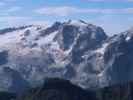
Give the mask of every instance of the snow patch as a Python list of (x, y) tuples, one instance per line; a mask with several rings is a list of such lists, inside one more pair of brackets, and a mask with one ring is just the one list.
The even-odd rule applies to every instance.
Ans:
[(69, 22), (71, 23), (70, 24), (77, 26), (87, 26), (88, 24), (84, 22), (83, 22), (80, 20), (73, 20)]
[(106, 49), (109, 44), (110, 43), (104, 43), (101, 48), (99, 48), (96, 50), (94, 51), (97, 53), (104, 54)]
[(132, 38), (128, 36), (127, 36), (125, 40), (128, 41)]
[(52, 33), (45, 37), (40, 39), (39, 41), (38, 39), (38, 44), (42, 45), (51, 43), (58, 32), (59, 31), (56, 31)]

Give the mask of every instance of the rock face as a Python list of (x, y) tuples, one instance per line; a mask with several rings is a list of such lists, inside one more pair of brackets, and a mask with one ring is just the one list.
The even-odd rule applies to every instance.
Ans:
[(1, 51), (0, 54), (0, 65), (6, 64), (8, 61), (8, 51)]
[(104, 89), (100, 89), (96, 91), (96, 95), (98, 100), (132, 100), (133, 98), (133, 86), (132, 82), (130, 82), (123, 84), (119, 84), (118, 86), (118, 84), (113, 86), (102, 88)]
[(106, 69), (101, 75), (101, 77), (104, 76), (106, 77), (106, 80), (108, 80), (109, 84), (124, 83), (128, 81), (129, 81), (133, 80), (132, 76), (133, 66), (132, 58), (133, 56), (133, 50), (132, 52), (133, 48), (132, 44), (133, 42), (132, 33), (133, 31), (129, 30), (125, 32), (115, 36), (110, 39), (109, 40), (109, 45), (106, 49), (104, 56), (104, 63), (107, 68)]
[[(32, 25), (24, 27), (9, 29), (4, 29), (0, 31), (0, 86), (0, 90), (13, 91), (18, 92), (18, 86), (20, 90), (26, 88), (30, 86), (35, 87), (41, 84), (44, 84), (42, 80), (46, 77), (57, 77), (71, 80), (75, 84), (84, 88), (96, 89), (97, 88), (108, 86), (119, 83), (123, 83), (128, 81), (133, 80), (132, 76), (133, 68), (132, 58), (133, 56), (133, 45), (132, 47), (133, 39), (133, 29), (129, 30), (113, 36), (109, 38), (101, 27), (95, 25), (89, 24), (81, 20), (77, 21), (70, 20), (67, 22), (62, 23), (58, 22), (54, 23), (52, 26), (46, 27), (36, 26)], [(9, 68), (13, 74), (10, 75), (8, 71), (5, 72), (4, 68)], [(12, 88), (10, 87), (14, 87), (14, 91)], [(15, 84), (13, 84), (15, 79)], [(20, 80), (20, 82), (16, 80)]]

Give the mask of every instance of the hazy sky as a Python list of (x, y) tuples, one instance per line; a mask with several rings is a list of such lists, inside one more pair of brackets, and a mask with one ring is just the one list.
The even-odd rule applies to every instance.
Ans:
[(94, 24), (102, 26), (107, 33), (110, 34), (114, 34), (119, 33), (133, 26), (133, 0), (0, 0), (0, 29), (6, 27), (19, 25), (32, 24), (41, 24), (46, 25), (52, 23), (56, 21), (67, 21), (68, 19), (72, 19), (76, 20), (80, 19), (88, 22)]

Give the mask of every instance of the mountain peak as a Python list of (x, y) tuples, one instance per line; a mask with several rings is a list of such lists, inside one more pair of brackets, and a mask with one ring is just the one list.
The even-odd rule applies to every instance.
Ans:
[[(75, 84), (77, 84), (85, 88), (92, 88), (106, 86), (111, 79), (111, 83), (115, 83), (117, 75), (117, 71), (115, 68), (119, 64), (119, 66), (125, 66), (129, 63), (129, 67), (133, 66), (132, 59), (133, 54), (132, 51), (133, 50), (132, 43), (133, 38), (131, 38), (132, 35), (125, 35), (133, 32), (133, 27), (128, 31), (123, 32), (123, 33), (112, 37), (108, 37), (102, 28), (96, 25), (90, 24), (85, 22), (81, 20), (70, 20), (67, 22), (56, 22), (52, 25), (48, 27), (34, 26), (15, 29), (6, 31), (7, 34), (1, 34), (0, 37), (1, 38), (0, 42), (0, 49), (7, 51), (5, 52), (1, 52), (0, 56), (1, 56), (0, 62), (5, 61), (2, 63), (0, 65), (4, 66), (9, 66), (10, 63), (10, 67), (3, 70), (3, 66), (0, 70), (0, 76), (1, 74), (5, 75), (12, 69), (19, 73), (20, 77), (15, 77), (18, 75), (14, 74), (6, 77), (11, 79), (18, 80), (24, 78), (23, 80), (27, 82), (26, 85), (22, 83), (21, 85), (25, 85), (26, 86), (30, 84), (32, 86), (37, 86), (38, 84), (42, 84), (42, 80), (46, 77), (54, 76), (63, 78), (71, 80)], [(14, 83), (18, 84), (17, 87), (11, 83), (12, 87), (18, 88), (20, 82), (19, 81)], [(110, 69), (109, 69), (108, 65), (115, 69)], [(125, 73), (126, 69), (122, 69), (123, 73)], [(111, 75), (107, 72), (111, 70)], [(7, 80), (2, 78), (2, 82)], [(113, 71), (116, 71), (115, 76)], [(108, 80), (111, 76), (113, 78)], [(3, 87), (4, 82), (3, 84), (0, 84)], [(120, 68), (121, 73), (121, 67)], [(9, 88), (11, 87), (6, 87)]]
[(66, 23), (69, 24), (79, 26), (87, 26), (89, 24), (85, 22), (86, 21), (80, 20), (70, 20)]

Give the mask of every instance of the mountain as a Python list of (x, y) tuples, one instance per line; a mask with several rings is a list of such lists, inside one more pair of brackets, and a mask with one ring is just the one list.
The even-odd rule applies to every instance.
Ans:
[(132, 61), (133, 53), (133, 48), (132, 44), (133, 40), (133, 30), (132, 28), (127, 31), (115, 35), (110, 37), (107, 35), (101, 27), (85, 22), (81, 20), (71, 20), (62, 23), (60, 22), (55, 22), (53, 25), (44, 27), (45, 26), (40, 26), (32, 25), (15, 28), (9, 28), (0, 30), (0, 73), (0, 90), (3, 91), (17, 92), (21, 92), (30, 87), (35, 87), (39, 85), (43, 84), (43, 79), (46, 77), (57, 77), (69, 80), (74, 84), (86, 89), (95, 89), (112, 85), (126, 82), (132, 80), (132, 68), (133, 64)]

